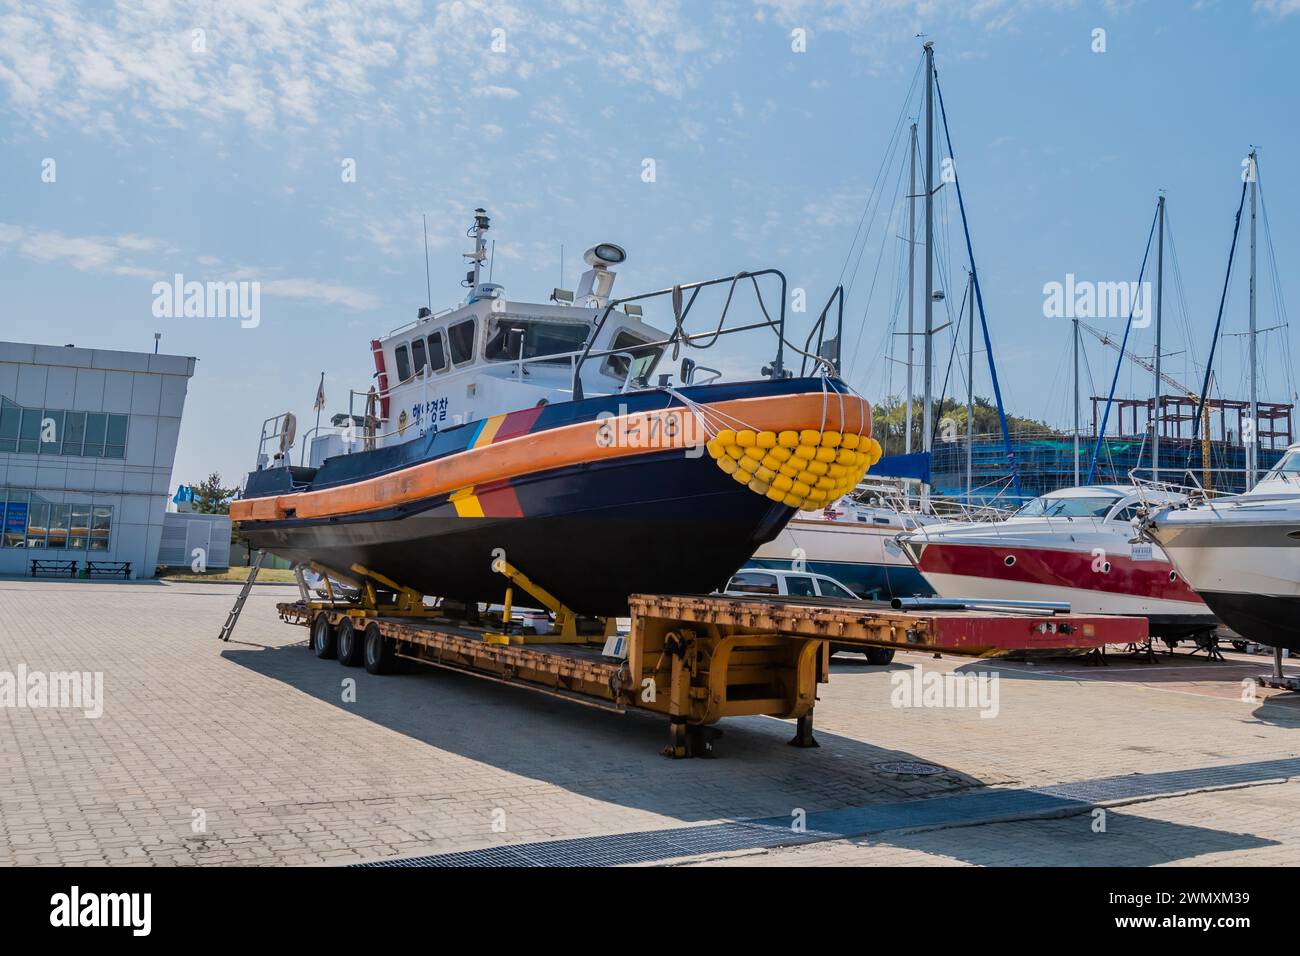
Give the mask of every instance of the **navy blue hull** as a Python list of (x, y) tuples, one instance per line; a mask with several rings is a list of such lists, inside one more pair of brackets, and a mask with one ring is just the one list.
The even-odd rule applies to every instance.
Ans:
[(777, 536), (795, 511), (738, 485), (706, 457), (689, 458), (679, 450), (615, 459), (513, 479), (501, 492), (517, 500), (518, 516), (463, 517), (446, 497), (352, 518), (245, 522), (240, 527), (252, 545), (294, 561), (313, 560), (342, 571), (358, 563), (425, 593), (464, 601), (501, 602), (507, 581), (490, 568), (498, 553), (575, 610), (590, 614), (625, 614), (630, 593), (706, 592), (718, 588), (762, 544)]

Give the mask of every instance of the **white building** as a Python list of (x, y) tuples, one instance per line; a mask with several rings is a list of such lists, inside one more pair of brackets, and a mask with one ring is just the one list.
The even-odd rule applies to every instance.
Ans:
[(154, 575), (188, 381), (196, 366), (193, 357), (0, 342), (0, 574), (29, 574), (32, 559), (75, 560), (81, 570), (87, 561), (131, 562), (133, 578)]

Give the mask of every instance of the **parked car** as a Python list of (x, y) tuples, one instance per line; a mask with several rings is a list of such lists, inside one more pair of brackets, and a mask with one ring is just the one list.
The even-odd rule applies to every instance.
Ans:
[[(764, 594), (797, 597), (822, 597), (842, 601), (861, 602), (861, 598), (845, 585), (826, 575), (803, 571), (763, 568), (744, 568), (734, 574), (719, 593), (734, 596), (760, 595)], [(894, 655), (893, 648), (863, 647), (831, 643), (831, 655), (842, 651), (862, 653), (870, 664), (886, 665), (892, 662)]]

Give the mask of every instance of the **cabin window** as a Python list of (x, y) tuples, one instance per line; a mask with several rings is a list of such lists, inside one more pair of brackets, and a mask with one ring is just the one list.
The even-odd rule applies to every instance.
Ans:
[(395, 357), (397, 374), (399, 383), (404, 382), (410, 378), (411, 372), (408, 350), (407, 346), (404, 344), (397, 347), (395, 351)]
[(474, 353), (475, 323), (474, 319), (468, 319), (448, 327), (447, 334), (451, 361), (452, 365), (460, 365), (473, 359)]
[[(645, 347), (648, 340), (626, 329), (621, 329), (613, 339), (612, 350), (631, 353), (635, 366), (634, 374), (636, 378), (643, 378), (649, 375), (659, 357), (661, 349), (653, 347)], [(602, 373), (613, 377), (621, 382), (627, 378), (629, 363), (627, 355), (608, 355), (601, 368)]]
[(1035, 499), (1024, 506), (1015, 514), (1019, 517), (1097, 517), (1104, 518), (1114, 506), (1122, 500), (1121, 496), (1110, 497), (1104, 496), (1089, 495), (1078, 497), (1046, 496)]
[(1267, 479), (1287, 479), (1293, 476), (1300, 476), (1300, 451), (1289, 453), (1284, 457), (1267, 477)]
[(1140, 503), (1131, 503), (1118, 511), (1111, 520), (1125, 523), (1129, 523), (1137, 517), (1140, 507)]
[[(548, 356), (560, 356), (580, 350), (585, 343), (589, 332), (589, 326), (585, 323), (541, 321), (511, 318), (507, 316), (491, 316), (488, 321), (487, 340), (484, 353), (486, 359), (493, 361), (517, 361), (521, 356), (517, 353), (511, 354), (508, 345), (510, 330), (519, 329), (523, 337), (522, 357), (527, 360)], [(549, 359), (550, 364), (569, 363), (567, 357)]]
[(435, 372), (440, 372), (446, 369), (447, 363), (442, 334), (439, 330), (428, 336), (428, 360), (430, 369)]
[(423, 372), (426, 364), (425, 343), (422, 338), (417, 338), (411, 341), (411, 349), (415, 375), (419, 375)]

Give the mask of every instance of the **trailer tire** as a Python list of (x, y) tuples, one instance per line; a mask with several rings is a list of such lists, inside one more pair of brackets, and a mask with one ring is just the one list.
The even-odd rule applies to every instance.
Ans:
[(336, 630), (331, 624), (327, 614), (321, 613), (316, 617), (311, 630), (311, 639), (309, 645), (316, 658), (327, 659), (335, 657), (337, 634)]
[(896, 651), (892, 648), (869, 647), (862, 649), (868, 664), (877, 665), (887, 665), (892, 663)]
[(378, 624), (372, 622), (365, 630), (363, 642), (364, 666), (368, 673), (378, 675), (390, 673), (394, 670), (395, 661), (392, 642), (382, 634)]
[(357, 634), (351, 618), (345, 618), (339, 625), (337, 629), (337, 658), (342, 665), (349, 667), (356, 667), (362, 663), (362, 642)]

